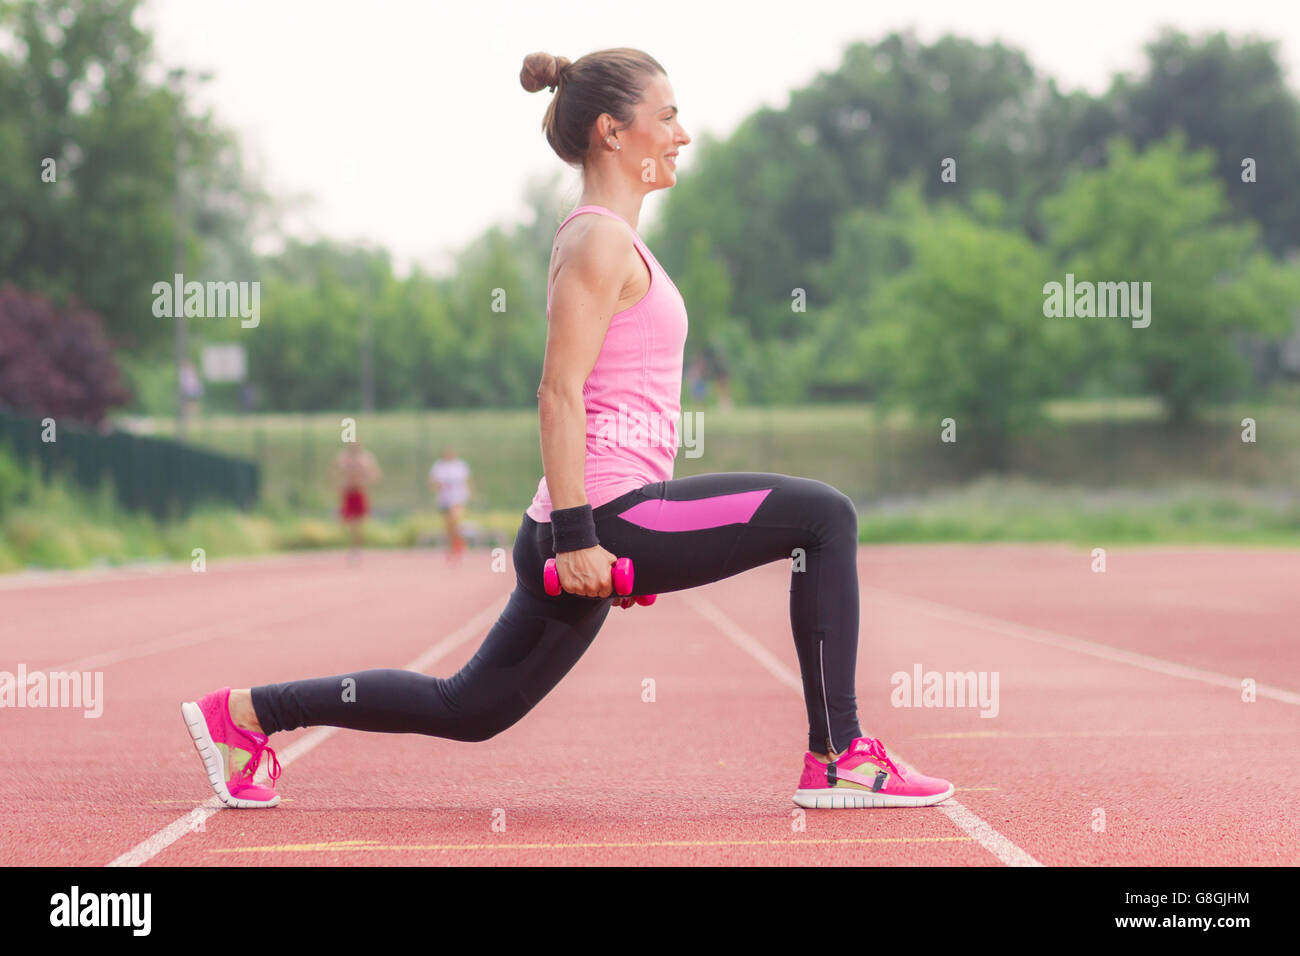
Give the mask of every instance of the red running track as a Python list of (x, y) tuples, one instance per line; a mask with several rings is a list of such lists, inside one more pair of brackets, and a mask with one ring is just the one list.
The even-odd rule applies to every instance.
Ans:
[[(788, 564), (774, 564), (696, 591), (662, 595), (653, 608), (614, 609), (595, 645), (560, 686), (518, 725), (486, 743), (312, 728), (273, 737), (284, 767), (281, 807), (259, 811), (218, 810), (179, 715), (179, 703), (226, 684), (241, 686), (383, 666), (414, 666), (445, 676), (467, 660), (504, 604), (514, 579), (482, 551), (449, 568), (440, 552), (370, 552), (354, 567), (339, 552), (171, 569), (0, 578), (0, 668), (102, 671), (103, 715), (92, 719), (75, 709), (0, 708), (0, 865), (508, 865), (512, 864), (1243, 865), (1300, 864), (1300, 777), (1294, 736), (1300, 728), (1300, 552), (1115, 549), (1097, 574), (1088, 551), (1041, 546), (865, 547), (858, 557), (863, 604), (857, 688), (863, 729), (920, 769), (955, 781), (956, 797), (937, 808), (798, 812), (792, 804), (807, 732), (787, 612)], [(997, 707), (893, 707), (891, 674), (924, 671), (997, 674)], [(1243, 678), (1254, 682), (1254, 701), (1243, 700)]]

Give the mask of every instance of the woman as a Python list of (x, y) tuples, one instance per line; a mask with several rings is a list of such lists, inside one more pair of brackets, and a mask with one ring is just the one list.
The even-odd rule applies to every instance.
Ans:
[[(697, 587), (802, 552), (791, 579), (790, 616), (805, 693), (809, 732), (795, 804), (805, 807), (923, 806), (951, 796), (952, 784), (897, 767), (878, 740), (863, 736), (857, 722), (854, 683), (858, 622), (857, 515), (850, 498), (820, 481), (777, 474), (731, 473), (672, 479), (676, 436), (650, 442), (617, 418), (632, 411), (652, 421), (678, 420), (687, 315), (681, 295), (634, 229), (645, 194), (674, 185), (677, 151), (692, 141), (678, 121), (673, 92), (662, 66), (640, 50), (621, 48), (595, 52), (574, 62), (537, 52), (526, 57), (520, 78), (525, 90), (557, 89), (543, 123), (548, 142), (561, 159), (583, 170), (582, 202), (558, 228), (548, 283), (548, 336), (538, 399), (543, 476), (513, 545), (516, 585), (503, 612), (472, 659), (455, 675), (444, 680), (403, 670), (378, 670), (215, 693), (182, 707), (214, 788), (228, 806), (273, 806), (279, 799), (273, 789), (252, 783), (264, 752), (270, 752), (272, 785), (280, 772), (266, 734), (317, 724), (389, 733), (419, 733), (465, 741), (484, 741), (516, 723), (568, 673), (598, 633), (612, 606), (611, 566), (618, 556), (632, 558), (638, 595)], [(550, 598), (543, 588), (543, 564), (555, 555), (562, 594)], [(339, 692), (346, 678), (355, 680), (351, 703)]]

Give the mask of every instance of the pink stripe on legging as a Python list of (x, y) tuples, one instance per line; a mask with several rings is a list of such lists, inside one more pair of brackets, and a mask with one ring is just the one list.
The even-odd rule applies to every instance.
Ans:
[(747, 523), (772, 489), (763, 489), (692, 500), (676, 500), (660, 499), (642, 502), (619, 514), (621, 518), (649, 530), (677, 532), (699, 530), (737, 523)]

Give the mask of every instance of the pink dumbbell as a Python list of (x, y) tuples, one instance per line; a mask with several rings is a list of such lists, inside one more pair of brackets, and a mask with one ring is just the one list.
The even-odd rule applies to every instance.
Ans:
[[(619, 595), (629, 595), (633, 589), (634, 576), (631, 558), (623, 557), (617, 559), (613, 566), (612, 575), (615, 592)], [(548, 595), (555, 596), (562, 593), (555, 559), (551, 558), (546, 561), (544, 568), (544, 588)], [(645, 595), (634, 598), (623, 597), (619, 604), (624, 607), (628, 606), (627, 602), (633, 600), (645, 607), (654, 603), (656, 595)]]
[[(626, 595), (632, 591), (634, 577), (633, 572), (633, 566), (630, 558), (623, 557), (617, 559), (613, 566), (612, 574), (614, 587), (617, 594)], [(555, 596), (561, 593), (561, 588), (555, 559), (551, 558), (546, 561), (544, 569), (544, 587), (548, 595)]]

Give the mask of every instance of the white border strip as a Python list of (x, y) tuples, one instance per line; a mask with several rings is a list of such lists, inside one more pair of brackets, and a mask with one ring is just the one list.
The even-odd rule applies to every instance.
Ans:
[[(108, 867), (132, 867), (142, 865), (187, 834), (201, 828), (200, 823), (223, 808), (215, 794), (208, 802), (184, 815), (107, 864)], [(482, 634), (500, 614), (500, 598), (495, 598), (493, 603), (440, 642), (431, 647), (408, 665), (404, 669), (422, 672), (471, 637)], [(317, 727), (296, 741), (278, 757), (282, 769), (303, 756), (334, 735), (341, 728), (333, 727)], [(261, 767), (256, 778), (265, 782), (266, 767)]]
[[(953, 824), (972, 838), (1007, 866), (1040, 867), (1044, 865), (1015, 844), (955, 799), (951, 797), (934, 807), (949, 817)], [(693, 592), (687, 592), (683, 596), (692, 607), (784, 684), (803, 697), (803, 687), (799, 677), (709, 601)], [(891, 748), (889, 755), (910, 770), (915, 768), (900, 758)]]

